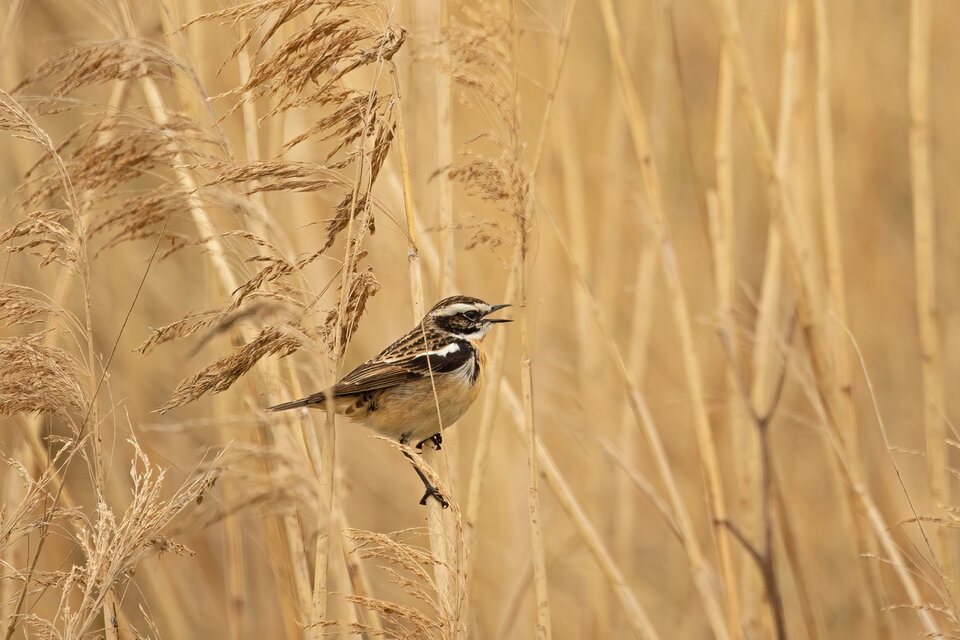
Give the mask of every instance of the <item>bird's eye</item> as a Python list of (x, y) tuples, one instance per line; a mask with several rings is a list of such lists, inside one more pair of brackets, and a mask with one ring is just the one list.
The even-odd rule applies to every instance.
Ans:
[(479, 311), (474, 310), (463, 312), (464, 317), (468, 320), (472, 322), (476, 322), (480, 317)]

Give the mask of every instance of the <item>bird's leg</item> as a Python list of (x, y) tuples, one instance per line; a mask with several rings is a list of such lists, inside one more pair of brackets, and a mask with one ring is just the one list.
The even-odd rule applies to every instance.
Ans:
[(419, 442), (416, 446), (417, 450), (421, 450), (424, 444), (429, 441), (433, 442), (436, 450), (441, 450), (442, 438), (442, 434), (438, 433)]
[[(426, 491), (420, 501), (420, 505), (425, 505), (428, 498), (432, 496), (437, 500), (444, 509), (449, 507), (449, 504), (437, 488), (431, 484), (429, 480), (416, 464), (412, 455), (404, 450), (403, 455), (408, 458), (415, 471), (423, 483)], [(400, 445), (407, 446), (409, 441), (409, 436), (405, 435), (400, 438)], [(421, 444), (426, 441), (425, 439)]]

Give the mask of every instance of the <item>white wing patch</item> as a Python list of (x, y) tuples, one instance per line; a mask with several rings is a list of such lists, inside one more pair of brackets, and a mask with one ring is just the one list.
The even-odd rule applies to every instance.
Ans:
[(427, 356), (436, 358), (437, 357), (444, 357), (456, 353), (460, 350), (460, 344), (456, 342), (453, 342), (440, 349), (427, 352), (419, 353), (411, 357), (409, 356), (405, 356), (384, 360), (385, 363), (391, 363), (420, 358)]
[[(459, 351), (460, 347), (459, 343), (454, 342), (441, 349), (429, 352), (424, 355), (433, 356), (445, 356)], [(423, 354), (417, 357), (422, 357)]]

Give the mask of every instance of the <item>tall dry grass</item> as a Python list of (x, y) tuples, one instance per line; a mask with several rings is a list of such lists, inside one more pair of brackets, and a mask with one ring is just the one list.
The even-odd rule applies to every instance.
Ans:
[[(5, 156), (0, 214), (0, 396), (3, 510), (0, 514), (0, 605), (3, 637), (672, 638), (886, 638), (960, 636), (957, 584), (953, 375), (958, 374), (960, 220), (955, 213), (960, 141), (954, 118), (957, 7), (920, 0), (902, 5), (782, 1), (762, 4), (468, 0), (10, 1), (0, 33), (0, 135)], [(418, 506), (419, 486), (397, 446), (322, 411), (268, 415), (261, 408), (326, 386), (410, 327), (432, 301), (455, 292), (513, 304), (515, 322), (489, 336), (486, 387), (476, 406), (419, 463), (451, 499), (451, 509)]]

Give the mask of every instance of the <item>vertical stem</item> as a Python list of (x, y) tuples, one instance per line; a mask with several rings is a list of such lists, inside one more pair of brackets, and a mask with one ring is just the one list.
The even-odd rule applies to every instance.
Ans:
[[(520, 257), (519, 266), (519, 319), (522, 352), (520, 360), (521, 386), (529, 471), (528, 503), (536, 609), (536, 640), (548, 640), (552, 637), (546, 561), (540, 506), (539, 481), (536, 444), (537, 440), (533, 401), (532, 365), (529, 340), (529, 314), (527, 282), (527, 273), (529, 253), (528, 232), (532, 221), (535, 199), (530, 190), (532, 184), (528, 174), (521, 190), (514, 193), (515, 218)], [(515, 85), (513, 104), (513, 126), (510, 132), (513, 169), (517, 173), (522, 172), (522, 147), (519, 137), (520, 112), (518, 90)], [(516, 18), (516, 9), (512, 7), (511, 21), (514, 85), (519, 81)]]
[(809, 568), (811, 563), (805, 562), (797, 543), (794, 533), (794, 526), (788, 513), (785, 500), (780, 490), (781, 484), (775, 471), (772, 477), (777, 526), (781, 536), (784, 549), (784, 555), (789, 564), (794, 577), (797, 590), (797, 596), (809, 639), (814, 640), (820, 640), (827, 637), (821, 609), (815, 606), (811, 597), (812, 590), (809, 578)]
[[(731, 55), (740, 99), (751, 131), (756, 157), (766, 188), (768, 205), (784, 236), (795, 296), (798, 321), (803, 334), (815, 380), (817, 399), (823, 408), (823, 419), (832, 435), (839, 435), (840, 429), (834, 375), (824, 334), (820, 304), (815, 295), (815, 279), (811, 249), (799, 232), (796, 219), (774, 160), (772, 147), (754, 84), (736, 9), (732, 0), (713, 0), (714, 12)], [(850, 507), (862, 509), (882, 548), (889, 556), (889, 561), (898, 568), (904, 560), (864, 483), (846, 463), (850, 460), (845, 451), (839, 451), (838, 459), (853, 489), (849, 495)], [(932, 635), (939, 634), (937, 624), (919, 597), (919, 591), (912, 576), (904, 569), (896, 572), (913, 605), (925, 632)]]
[[(910, 119), (909, 147), (912, 183), (917, 312), (922, 356), (922, 371), (927, 464), (933, 509), (935, 513), (950, 503), (949, 475), (946, 452), (946, 426), (941, 414), (944, 409), (944, 367), (941, 347), (936, 288), (936, 224), (932, 178), (929, 119), (930, 115), (929, 97), (931, 8), (929, 0), (912, 0), (910, 16), (909, 68), (909, 97)], [(951, 532), (948, 527), (937, 526), (939, 562), (949, 578), (955, 578), (954, 555), (950, 545)]]
[(643, 179), (655, 221), (672, 309), (681, 341), (683, 362), (692, 403), (694, 423), (701, 461), (705, 475), (712, 528), (718, 551), (726, 605), (727, 631), (733, 640), (738, 640), (741, 636), (739, 605), (736, 583), (736, 574), (732, 559), (730, 533), (726, 525), (727, 511), (715, 442), (706, 408), (700, 364), (695, 352), (689, 311), (682, 287), (677, 263), (661, 197), (661, 186), (651, 146), (647, 118), (635, 89), (624, 54), (618, 23), (611, 0), (600, 0), (610, 52), (618, 77), (636, 154), (640, 162)]
[[(431, 31), (436, 37), (439, 67), (435, 82), (436, 100), (436, 130), (437, 166), (441, 169), (451, 165), (453, 161), (453, 135), (451, 85), (451, 77), (445, 70), (449, 63), (449, 58), (444, 31), (447, 25), (448, 11), (448, 0), (427, 0), (427, 3), (437, 5), (436, 21)], [(452, 182), (443, 170), (436, 177), (439, 191), (438, 212), (440, 231), (439, 297), (443, 298), (453, 294), (456, 262), (454, 242), (453, 189)]]
[[(451, 563), (441, 505), (437, 500), (428, 499), (426, 503), (431, 553), (435, 559), (434, 574), (439, 612), (444, 631), (444, 637), (452, 637), (456, 626), (455, 611), (456, 594), (451, 593), (450, 569)], [(419, 323), (424, 316), (423, 286), (421, 265), (417, 240), (415, 220), (410, 179), (409, 163), (406, 148), (406, 140), (402, 114), (398, 110), (397, 121), (397, 145), (400, 156), (403, 188), (403, 198), (409, 245), (408, 250), (408, 263), (414, 321)], [(433, 467), (437, 462), (442, 462), (442, 458), (429, 443), (425, 443), (422, 449), (423, 459), (427, 466)], [(440, 426), (442, 436), (443, 427), (442, 422)]]
[[(537, 616), (536, 634), (537, 640), (547, 640), (551, 637), (550, 612), (547, 584), (545, 551), (540, 511), (539, 479), (537, 467), (536, 445), (537, 441), (532, 392), (532, 366), (529, 351), (528, 324), (528, 308), (526, 294), (526, 276), (521, 272), (520, 279), (520, 324), (522, 351), (521, 360), (521, 391), (528, 450), (529, 477), (528, 500)], [(520, 269), (525, 270), (526, 262), (525, 257), (521, 262)]]
[[(535, 453), (540, 471), (555, 495), (561, 507), (569, 518), (607, 578), (609, 584), (623, 609), (630, 627), (636, 636), (644, 640), (659, 640), (659, 636), (646, 613), (634, 595), (617, 564), (603, 543), (596, 529), (592, 524), (573, 494), (572, 490), (541, 441), (538, 437), (535, 442)], [(510, 407), (515, 410), (511, 413), (516, 427), (529, 440), (524, 421), (519, 418), (522, 408), (522, 402), (504, 379), (500, 389)]]
[[(728, 57), (721, 46), (718, 84), (716, 133), (714, 147), (714, 158), (716, 177), (716, 193), (707, 195), (707, 210), (714, 255), (714, 272), (720, 330), (730, 347), (730, 361), (725, 374), (726, 392), (729, 400), (727, 417), (737, 458), (735, 466), (738, 489), (737, 523), (751, 539), (760, 532), (762, 521), (762, 511), (758, 496), (761, 490), (761, 457), (756, 430), (746, 418), (743, 407), (736, 399), (736, 376), (741, 367), (738, 334), (732, 312), (735, 289), (735, 240), (733, 236), (735, 215), (734, 192), (733, 147), (734, 85)], [(763, 614), (761, 577), (757, 572), (752, 558), (742, 553), (739, 568), (744, 624), (748, 630), (761, 635), (770, 635), (766, 618)], [(778, 301), (766, 288), (769, 283), (779, 281), (779, 236), (771, 225), (763, 285), (768, 295), (761, 297), (758, 318), (769, 322)], [(772, 341), (773, 330), (765, 333), (767, 346)], [(762, 369), (758, 369), (755, 380), (766, 379)], [(753, 353), (762, 353), (762, 344), (758, 342)]]
[[(829, 35), (825, 0), (813, 0), (813, 10), (816, 52), (816, 89), (815, 120), (818, 174), (824, 232), (824, 243), (827, 279), (829, 290), (828, 303), (842, 326), (847, 326), (845, 294), (842, 264), (842, 251), (834, 165)], [(864, 473), (857, 416), (853, 399), (848, 341), (836, 322), (827, 326), (836, 370), (834, 394), (840, 405), (841, 429), (839, 435), (850, 458), (853, 472), (858, 478), (864, 478)], [(861, 606), (867, 619), (863, 621), (878, 635), (890, 635), (887, 618), (878, 612), (882, 604), (882, 579), (880, 566), (874, 563), (858, 567), (858, 578), (865, 588), (860, 591)], [(862, 507), (850, 512), (849, 525), (853, 530), (858, 552), (874, 557), (879, 550), (862, 513)], [(780, 175), (787, 175), (784, 167), (778, 164)], [(851, 496), (847, 499), (853, 504), (855, 498)], [(846, 487), (848, 493), (854, 489)]]
[[(627, 404), (647, 441), (648, 446), (656, 464), (667, 495), (688, 560), (692, 577), (711, 627), (718, 640), (728, 640), (729, 636), (723, 615), (716, 576), (704, 555), (686, 505), (683, 500), (659, 433), (637, 383), (628, 368), (622, 356), (617, 343), (609, 329), (597, 300), (591, 294), (590, 299), (598, 326), (603, 336), (605, 345), (613, 361), (620, 381), (626, 393)], [(588, 288), (585, 279), (557, 225), (551, 224), (560, 242), (582, 287)], [(635, 608), (635, 603), (630, 603), (628, 608)]]
[[(487, 468), (494, 424), (499, 404), (499, 386), (503, 375), (507, 341), (506, 332), (500, 332), (496, 337), (497, 342), (490, 355), (484, 381), (485, 389), (485, 397), (477, 439), (477, 443), (470, 474), (467, 498), (467, 511), (465, 526), (468, 566), (466, 574), (468, 578), (468, 588), (472, 582), (477, 538), (476, 534), (480, 513), (482, 486), (487, 476)], [(504, 294), (498, 302), (511, 303), (516, 294), (517, 284), (517, 268), (510, 272)], [(517, 251), (512, 262), (515, 266), (520, 259)]]

